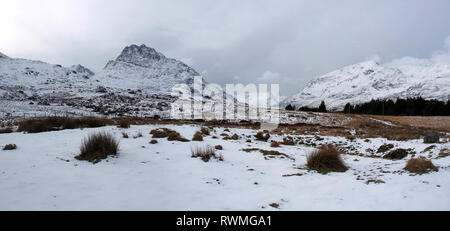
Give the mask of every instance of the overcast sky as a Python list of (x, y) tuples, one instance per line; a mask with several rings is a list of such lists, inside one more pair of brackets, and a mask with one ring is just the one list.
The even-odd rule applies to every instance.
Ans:
[(377, 57), (384, 63), (407, 55), (426, 59), (438, 50), (444, 49), (444, 41), (450, 33), (450, 0), (370, 0), (290, 1), (202, 0), (165, 1), (101, 0), (28, 0), (0, 0), (0, 51), (8, 56), (42, 60), (51, 63), (68, 66), (79, 63), (99, 72), (108, 60), (115, 59), (123, 48), (130, 44), (147, 44), (169, 57), (181, 60), (203, 74), (208, 81), (222, 84), (235, 82), (248, 83), (280, 83), (281, 95), (291, 95), (302, 89), (308, 81), (315, 77), (346, 65)]

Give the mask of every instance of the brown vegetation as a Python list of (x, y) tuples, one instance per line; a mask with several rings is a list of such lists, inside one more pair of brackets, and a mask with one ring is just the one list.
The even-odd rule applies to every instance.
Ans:
[(191, 149), (191, 157), (194, 158), (200, 158), (205, 162), (207, 162), (212, 158), (218, 159), (219, 161), (223, 161), (223, 157), (222, 155), (218, 155), (215, 153), (215, 149), (208, 145), (206, 146), (197, 146), (193, 149)]
[(203, 141), (203, 133), (199, 131), (197, 131), (193, 136), (192, 141)]
[(79, 160), (86, 160), (90, 162), (96, 163), (103, 159), (105, 159), (111, 155), (117, 155), (118, 149), (118, 143), (112, 134), (104, 132), (99, 132), (97, 133), (93, 133), (89, 135), (84, 139), (80, 148), (80, 155), (74, 157)]
[(8, 144), (4, 146), (3, 150), (13, 150), (17, 148), (17, 145), (15, 144)]
[(348, 168), (344, 163), (340, 156), (340, 154), (336, 148), (332, 145), (321, 146), (318, 150), (313, 151), (307, 158), (307, 167), (320, 173), (325, 174), (329, 172), (345, 172)]
[(436, 166), (435, 167), (431, 161), (426, 159), (422, 157), (418, 158), (413, 158), (409, 159), (404, 169), (410, 172), (412, 172), (418, 174), (422, 174), (427, 173), (431, 171), (438, 171), (438, 169)]

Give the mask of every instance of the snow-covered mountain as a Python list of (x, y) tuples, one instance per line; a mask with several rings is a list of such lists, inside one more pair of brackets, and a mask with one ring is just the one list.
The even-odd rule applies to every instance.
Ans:
[(138, 89), (144, 92), (152, 94), (170, 94), (174, 85), (182, 83), (192, 84), (195, 76), (200, 76), (195, 70), (178, 60), (165, 57), (163, 54), (158, 52), (154, 49), (143, 45), (139, 46), (135, 45), (131, 45), (126, 47), (118, 57), (113, 61), (109, 61), (104, 68), (102, 72), (98, 73), (94, 78), (108, 87), (126, 89)]
[(323, 99), (329, 109), (338, 110), (342, 109), (346, 103), (356, 104), (367, 102), (373, 99), (391, 99), (421, 96), (427, 99), (435, 99), (446, 101), (450, 99), (450, 65), (443, 63), (411, 63), (413, 62), (391, 63), (382, 65), (375, 61), (366, 61), (364, 62), (347, 66), (318, 77), (309, 82), (305, 88), (299, 93), (290, 97), (284, 101), (284, 104), (290, 104), (298, 106), (318, 107)]
[(177, 84), (185, 83), (192, 87), (194, 77), (199, 75), (194, 69), (175, 59), (168, 58), (154, 49), (143, 45), (131, 45), (124, 48), (120, 55), (114, 61), (109, 61), (98, 74), (81, 65), (66, 67), (50, 64), (40, 61), (12, 58), (0, 53), (0, 114), (31, 113), (42, 115), (43, 110), (47, 113), (73, 111), (81, 113), (89, 112), (112, 115), (147, 116), (169, 116), (170, 104), (177, 99), (171, 95), (173, 87)]

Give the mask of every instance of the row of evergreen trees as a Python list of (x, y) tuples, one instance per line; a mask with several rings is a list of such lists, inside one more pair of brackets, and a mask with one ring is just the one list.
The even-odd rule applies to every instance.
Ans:
[(361, 114), (386, 115), (393, 115), (416, 116), (450, 116), (450, 101), (444, 102), (432, 99), (430, 100), (426, 100), (421, 97), (415, 97), (417, 98), (398, 99), (394, 102), (393, 100), (371, 100), (370, 102), (361, 104), (353, 105), (349, 103), (346, 104), (343, 111), (344, 113)]
[[(354, 105), (347, 103), (342, 112), (346, 113), (357, 114), (388, 115), (418, 116), (450, 116), (450, 99), (446, 102), (439, 101), (434, 99), (426, 100), (421, 97), (402, 99), (398, 98), (396, 101), (388, 99), (378, 100), (371, 100), (370, 102)], [(322, 112), (327, 112), (326, 106), (323, 100), (318, 108), (312, 108), (304, 106), (297, 109), (299, 111)], [(296, 108), (290, 104), (284, 109), (292, 111), (296, 110)]]
[[(318, 108), (312, 108), (304, 106), (299, 108), (298, 111), (302, 111), (317, 112), (327, 112), (327, 109), (324, 101), (323, 100)], [(293, 106), (290, 104), (286, 106), (285, 110), (294, 111), (296, 110), (295, 106)]]

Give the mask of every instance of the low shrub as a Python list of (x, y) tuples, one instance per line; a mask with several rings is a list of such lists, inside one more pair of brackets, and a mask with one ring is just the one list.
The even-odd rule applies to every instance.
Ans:
[(129, 135), (127, 133), (123, 132), (122, 133), (122, 137), (125, 138), (129, 138)]
[(217, 150), (223, 150), (223, 149), (222, 145), (216, 145), (215, 148)]
[(313, 151), (307, 158), (307, 168), (318, 171), (320, 173), (325, 174), (329, 172), (345, 172), (348, 168), (344, 163), (337, 149), (332, 145), (321, 146), (318, 150)]
[(103, 159), (105, 159), (111, 155), (117, 155), (118, 151), (118, 143), (112, 134), (104, 132), (99, 132), (97, 133), (93, 133), (89, 135), (84, 139), (80, 148), (80, 155), (74, 157), (79, 160), (86, 160), (90, 162), (96, 163)]
[(427, 173), (431, 171), (438, 171), (438, 169), (436, 166), (435, 167), (431, 161), (426, 159), (422, 157), (418, 157), (420, 158), (413, 158), (409, 159), (404, 169), (410, 172), (418, 174), (422, 174)]
[(12, 150), (17, 149), (17, 145), (15, 144), (8, 144), (4, 146), (3, 150)]
[(158, 141), (154, 139), (149, 142), (151, 144), (157, 144), (158, 142)]

